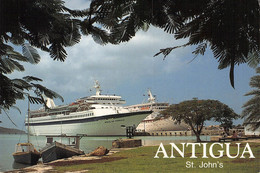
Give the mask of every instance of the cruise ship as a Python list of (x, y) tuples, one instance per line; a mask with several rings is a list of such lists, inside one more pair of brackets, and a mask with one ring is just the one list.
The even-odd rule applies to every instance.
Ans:
[(29, 124), (27, 120), (25, 124), (28, 129), (28, 123), (30, 127), (28, 132), (33, 135), (74, 135), (97, 136), (126, 136), (126, 127), (130, 126), (135, 127), (145, 118), (153, 112), (149, 109), (145, 110), (133, 111), (122, 106), (125, 102), (125, 100), (122, 100), (121, 96), (111, 95), (102, 95), (100, 85), (98, 81), (95, 82), (96, 95), (91, 96), (87, 97), (81, 98), (72, 103), (68, 105), (56, 106), (52, 99), (47, 98), (46, 102), (47, 108), (42, 108), (38, 110), (30, 111), (29, 116)]
[(173, 120), (171, 117), (165, 118), (159, 113), (164, 110), (168, 107), (169, 107), (169, 103), (164, 102), (158, 103), (160, 102), (156, 102), (156, 98), (152, 94), (151, 90), (149, 88), (148, 93), (148, 101), (149, 102), (140, 104), (128, 106), (126, 107), (132, 111), (137, 111), (135, 112), (147, 110), (152, 110), (153, 112), (148, 116), (137, 126), (136, 131), (139, 132), (146, 132), (165, 131), (184, 131), (189, 129), (188, 125), (184, 123), (180, 123), (180, 124)]

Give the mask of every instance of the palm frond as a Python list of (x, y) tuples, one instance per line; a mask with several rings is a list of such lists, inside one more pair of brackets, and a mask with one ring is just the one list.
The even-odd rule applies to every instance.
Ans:
[(50, 36), (47, 34), (40, 34), (42, 33), (38, 34), (40, 46), (41, 45), (45, 47), (49, 45), (50, 43)]
[(23, 44), (22, 47), (23, 55), (29, 60), (27, 61), (33, 64), (35, 64), (39, 63), (40, 59), (40, 55), (38, 53), (36, 49), (35, 49), (27, 43)]
[(64, 101), (64, 100), (62, 96), (55, 92), (39, 84), (36, 84), (32, 83), (32, 84), (36, 89), (35, 94), (40, 97), (42, 94), (43, 94), (50, 98), (57, 98), (61, 100), (63, 103)]
[[(258, 75), (251, 77), (250, 84), (250, 86), (255, 88), (257, 88), (245, 94), (245, 96), (254, 96), (244, 104), (242, 108), (244, 108), (242, 112), (242, 118), (246, 118), (243, 124), (250, 123), (251, 126), (252, 124), (252, 129), (254, 130), (260, 127), (260, 76)], [(259, 73), (260, 68), (259, 66), (256, 70), (256, 73)]]
[(257, 76), (253, 76), (250, 81), (249, 85), (254, 88), (260, 88), (260, 75), (255, 75)]
[(110, 38), (107, 32), (106, 31), (96, 27), (92, 27), (91, 34), (93, 38), (93, 40), (97, 43), (101, 45), (104, 45), (108, 43)]
[(0, 59), (0, 66), (2, 70), (2, 72), (7, 73), (11, 73), (15, 70), (20, 71), (24, 71), (24, 67), (18, 62), (9, 58), (7, 57), (9, 56), (1, 56)]
[(64, 48), (62, 44), (58, 42), (53, 43), (50, 47), (50, 52), (51, 58), (53, 58), (55, 60), (65, 61), (66, 57), (67, 57), (67, 53)]
[(12, 59), (24, 62), (28, 62), (28, 59), (24, 56), (20, 54), (20, 53), (13, 50), (7, 50), (6, 52), (6, 56), (11, 59)]
[[(22, 79), (13, 79), (11, 80), (13, 85), (15, 86), (13, 87), (16, 87), (22, 90), (24, 90), (24, 89), (28, 91), (32, 88), (32, 85), (24, 80)], [(17, 91), (20, 92), (22, 91)]]
[(24, 80), (28, 82), (35, 81), (44, 81), (42, 79), (32, 76), (27, 76), (23, 77)]
[(167, 48), (163, 49), (160, 49), (160, 51), (154, 55), (154, 57), (159, 55), (162, 54), (164, 55), (164, 58), (162, 59), (164, 59), (170, 54), (172, 50), (182, 47), (184, 47), (188, 46), (188, 44), (184, 44), (184, 45), (172, 47)]
[[(251, 91), (245, 94), (244, 96), (252, 96), (250, 95), (255, 96), (256, 96), (260, 97), (260, 90), (259, 90), (255, 90)], [(259, 88), (260, 89), (260, 85)]]
[(29, 102), (33, 104), (44, 104), (44, 100), (42, 100), (42, 98), (30, 96), (28, 96)]
[(70, 30), (65, 37), (65, 46), (72, 46), (80, 42), (81, 36), (80, 32), (79, 31), (80, 25), (80, 21), (78, 20), (73, 20), (69, 22), (71, 23), (71, 25), (69, 29)]
[(207, 47), (207, 43), (201, 43), (203, 44), (198, 45), (195, 51), (191, 52), (194, 54), (196, 55), (194, 56), (198, 56), (199, 54), (204, 55), (205, 52)]

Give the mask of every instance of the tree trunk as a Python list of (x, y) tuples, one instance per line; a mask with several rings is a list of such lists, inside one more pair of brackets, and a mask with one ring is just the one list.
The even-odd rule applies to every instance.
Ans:
[(194, 127), (190, 122), (189, 124), (193, 132), (196, 136), (197, 140), (197, 142), (201, 142), (199, 129), (198, 129), (198, 125), (196, 129), (197, 129), (197, 132)]
[(227, 136), (231, 135), (229, 133), (229, 128), (224, 127), (224, 131), (227, 135)]
[(197, 140), (197, 142), (201, 142), (200, 135), (196, 133), (195, 133)]

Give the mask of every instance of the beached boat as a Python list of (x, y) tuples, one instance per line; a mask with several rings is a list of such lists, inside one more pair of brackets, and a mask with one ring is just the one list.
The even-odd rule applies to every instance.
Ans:
[[(103, 136), (126, 136), (126, 128), (130, 126), (137, 127), (140, 122), (147, 116), (153, 112), (147, 108), (146, 110), (132, 111), (123, 107), (122, 104), (125, 104), (125, 101), (121, 99), (121, 96), (111, 95), (105, 95), (101, 94), (101, 88), (97, 80), (94, 87), (96, 90), (96, 95), (81, 98), (70, 104), (66, 105), (56, 106), (51, 99), (47, 98), (47, 104), (48, 108), (44, 108), (30, 112), (30, 125), (34, 128), (29, 132), (34, 135), (57, 135), (61, 134), (72, 135)], [(26, 127), (28, 124), (26, 121)]]
[(31, 143), (20, 143), (16, 144), (16, 150), (14, 154), (13, 152), (13, 155), (15, 162), (19, 163), (28, 164), (32, 165), (37, 164), (38, 161), (40, 157), (40, 154), (34, 147)]
[(47, 163), (52, 161), (64, 158), (68, 158), (73, 156), (80, 155), (84, 154), (84, 151), (80, 150), (79, 147), (79, 141), (80, 137), (78, 136), (62, 136), (64, 137), (68, 138), (66, 139), (74, 138), (74, 140), (73, 144), (69, 143), (67, 145), (56, 141), (53, 142), (53, 137), (47, 137), (47, 145), (42, 149), (41, 150), (41, 154), (43, 163)]
[[(29, 124), (29, 117), (31, 116), (28, 116), (28, 121), (27, 119), (28, 125), (27, 142), (28, 143), (20, 143), (16, 144), (15, 150), (16, 151), (12, 154), (15, 161), (15, 162), (24, 164), (28, 164), (32, 165), (37, 164), (38, 161), (40, 157), (41, 157), (39, 152), (34, 148), (33, 144), (30, 143), (29, 132), (30, 127)], [(28, 115), (30, 112), (30, 105), (28, 100)]]

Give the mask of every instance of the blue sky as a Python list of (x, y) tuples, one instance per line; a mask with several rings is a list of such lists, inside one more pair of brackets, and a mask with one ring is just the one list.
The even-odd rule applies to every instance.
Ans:
[[(117, 45), (109, 45), (101, 46), (94, 42), (91, 36), (84, 36), (79, 44), (72, 47), (67, 48), (68, 57), (65, 62), (61, 62), (53, 61), (46, 52), (39, 51), (42, 58), (40, 63), (36, 65), (25, 64), (26, 72), (16, 72), (10, 76), (11, 78), (22, 77), (28, 75), (36, 76), (44, 80), (43, 85), (61, 94), (64, 98), (66, 102), (62, 103), (58, 100), (54, 100), (58, 104), (65, 104), (73, 102), (77, 98), (93, 94), (90, 90), (94, 84), (94, 80), (99, 80), (104, 94), (110, 93), (120, 95), (125, 99), (128, 105), (141, 103), (148, 98), (142, 95), (146, 93), (148, 88), (152, 89), (153, 94), (157, 96), (157, 101), (164, 102), (177, 103), (197, 97), (200, 99), (217, 99), (234, 109), (236, 113), (240, 114), (242, 110), (241, 107), (249, 98), (242, 95), (253, 89), (249, 85), (250, 78), (255, 74), (255, 70), (245, 64), (235, 67), (235, 89), (232, 88), (229, 81), (229, 69), (217, 70), (218, 63), (209, 49), (204, 56), (199, 56), (191, 62), (194, 56), (191, 52), (193, 51), (195, 47), (180, 48), (175, 50), (164, 60), (162, 55), (155, 57), (152, 56), (160, 50), (158, 49), (184, 44), (186, 40), (174, 40), (173, 36), (168, 34), (157, 28), (151, 27), (147, 32), (139, 31), (136, 36), (130, 42)], [(22, 129), (27, 107), (27, 101), (19, 101), (16, 105), (22, 109), (22, 116), (17, 111), (11, 110), (10, 115), (20, 129)], [(75, 0), (66, 4), (72, 8), (81, 8), (86, 7), (88, 3), (85, 1)], [(6, 117), (3, 113), (0, 117), (1, 126), (15, 128)], [(32, 109), (38, 109), (40, 105), (33, 105)], [(243, 123), (240, 120), (235, 123)]]

